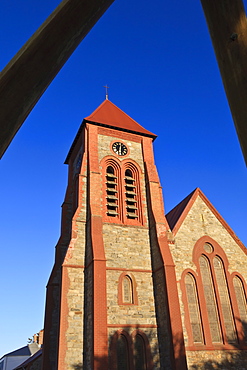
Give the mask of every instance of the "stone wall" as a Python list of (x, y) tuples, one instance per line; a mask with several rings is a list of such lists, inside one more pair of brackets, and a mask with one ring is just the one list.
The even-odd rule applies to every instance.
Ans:
[[(148, 337), (154, 363), (156, 369), (160, 368), (158, 339), (154, 297), (152, 272), (150, 234), (149, 236), (146, 196), (142, 147), (141, 143), (124, 138), (120, 140), (127, 145), (129, 152), (127, 157), (117, 157), (120, 161), (128, 159), (134, 161), (138, 165), (141, 170), (140, 175), (140, 187), (142, 195), (142, 209), (144, 216), (144, 222), (143, 226), (123, 225), (111, 223), (105, 223), (103, 226), (103, 234), (107, 268), (107, 313), (109, 329), (109, 343), (114, 334), (118, 330), (123, 329), (131, 334), (138, 328)], [(137, 304), (119, 304), (119, 290), (120, 278), (122, 273), (128, 274), (134, 278), (136, 284)], [(119, 140), (119, 137), (100, 135), (98, 136), (99, 154), (99, 161), (108, 156), (112, 156), (111, 146), (112, 142)]]
[(28, 370), (39, 370), (41, 369), (42, 361), (42, 356), (39, 356), (36, 360), (35, 359)]
[[(197, 273), (197, 268), (192, 259), (193, 252), (195, 244), (201, 237), (210, 236), (213, 240), (217, 242), (224, 251), (228, 260), (229, 264), (228, 270), (230, 274), (233, 272), (239, 272), (247, 282), (247, 271), (246, 269), (247, 257), (245, 253), (229, 231), (200, 196), (198, 196), (175, 236), (175, 243), (170, 245), (170, 247), (176, 267), (176, 273), (178, 284), (178, 289), (182, 318), (185, 343), (188, 344), (188, 334), (186, 329), (185, 316), (185, 309), (182, 297), (181, 282), (181, 278), (182, 274), (185, 269), (191, 269)], [(205, 351), (201, 350), (195, 351), (191, 351), (187, 350), (186, 354), (189, 369), (199, 369), (218, 368), (231, 369), (235, 368), (240, 369), (247, 369), (247, 363), (245, 351), (238, 351), (237, 348), (231, 351), (223, 350), (215, 350)]]
[(211, 369), (240, 370), (246, 370), (246, 363), (247, 351), (243, 350), (239, 351), (237, 350), (227, 351), (219, 351), (215, 350), (213, 351), (202, 351), (201, 350), (199, 354), (198, 351), (187, 351), (187, 356), (189, 360), (188, 365), (189, 370), (207, 370)]
[[(104, 157), (109, 156), (113, 156), (113, 152), (111, 150), (111, 144), (115, 141), (119, 141), (119, 136), (120, 138), (122, 134), (116, 131), (116, 136), (108, 136), (99, 134), (98, 137), (99, 159), (99, 163)], [(136, 142), (132, 140), (126, 139), (128, 140), (123, 140), (121, 139), (120, 141), (124, 142), (128, 147), (129, 151), (127, 158), (128, 158), (132, 159), (140, 166), (142, 171), (144, 171), (143, 157), (142, 150), (141, 142)], [(118, 157), (119, 160), (125, 160), (126, 158), (127, 157)]]
[(192, 254), (195, 243), (203, 236), (208, 235), (218, 243), (223, 249), (227, 256), (229, 263), (229, 272), (237, 271), (243, 275), (247, 282), (247, 271), (246, 267), (247, 257), (243, 250), (239, 246), (222, 224), (216, 217), (201, 198), (198, 196), (182, 225), (176, 235), (175, 239), (175, 243), (171, 248), (176, 270), (177, 279), (180, 280), (183, 270), (187, 268), (195, 269), (195, 265), (192, 261)]
[[(89, 320), (92, 315), (92, 309), (90, 303), (92, 299), (92, 291), (89, 281), (89, 272), (84, 273), (84, 267), (86, 264), (86, 257), (91, 254), (91, 249), (90, 240), (88, 240), (88, 227), (86, 223), (87, 211), (87, 171), (84, 159), (80, 175), (75, 173), (75, 166), (73, 166), (73, 176), (71, 175), (69, 186), (72, 196), (71, 202), (73, 206), (73, 217), (71, 221), (71, 237), (69, 245), (67, 246), (65, 258), (63, 264), (63, 270), (65, 270), (63, 284), (63, 292), (64, 298), (61, 303), (63, 312), (62, 332), (65, 332), (65, 337), (60, 338), (60, 341), (65, 342), (60, 344), (60, 349), (64, 350), (64, 368), (71, 370), (83, 363), (83, 346), (85, 345), (87, 349), (87, 355), (90, 357), (92, 353), (92, 333), (84, 326), (87, 321), (92, 325), (92, 321)], [(84, 330), (86, 331), (88, 337), (85, 344), (85, 335)], [(75, 176), (78, 176), (77, 187), (75, 184)], [(77, 156), (74, 162), (78, 162)], [(77, 195), (72, 194), (77, 191)], [(87, 285), (89, 285), (89, 289), (87, 291)], [(89, 294), (84, 295), (84, 291)], [(78, 167), (77, 172), (81, 169)]]

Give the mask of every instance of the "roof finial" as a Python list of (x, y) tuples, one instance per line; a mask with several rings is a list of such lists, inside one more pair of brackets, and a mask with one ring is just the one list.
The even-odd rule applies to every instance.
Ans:
[(109, 86), (107, 86), (107, 84), (104, 86), (106, 90), (106, 95), (105, 99), (108, 100), (108, 95), (109, 97), (108, 92)]

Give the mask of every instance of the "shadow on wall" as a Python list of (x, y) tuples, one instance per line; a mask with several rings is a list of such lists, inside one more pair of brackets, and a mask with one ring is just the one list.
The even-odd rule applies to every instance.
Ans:
[[(145, 333), (138, 329), (138, 327), (134, 328), (127, 327), (122, 330), (117, 330), (111, 337), (109, 341), (109, 358), (105, 358), (105, 356), (99, 357), (95, 359), (95, 368), (102, 370), (106, 370), (105, 365), (109, 359), (108, 369), (117, 370), (119, 365), (121, 369), (127, 368), (139, 370), (143, 370), (145, 369), (150, 370), (159, 368), (159, 359), (158, 352), (159, 354), (158, 342), (155, 343), (155, 345), (152, 343), (152, 356), (151, 354), (150, 347), (148, 343), (152, 342), (152, 339), (155, 333), (151, 330), (145, 330)], [(147, 341), (145, 344), (146, 349), (144, 357), (146, 361), (143, 360), (137, 355), (136, 350), (137, 350), (136, 345), (135, 336), (132, 335), (134, 331), (138, 336), (138, 332), (139, 333), (144, 335)], [(120, 342), (123, 335), (126, 340), (126, 356), (122, 352), (121, 348), (117, 350), (117, 343), (120, 339)], [(75, 364), (72, 365), (73, 370), (82, 370), (86, 368), (82, 363)], [(125, 361), (120, 357), (124, 355)], [(121, 362), (118, 364), (119, 360)]]
[(219, 351), (220, 357), (217, 361), (217, 356), (214, 354), (212, 354), (213, 359), (206, 361), (201, 361), (198, 363), (190, 366), (188, 370), (213, 370), (217, 369), (228, 370), (247, 370), (247, 322), (241, 321), (243, 329), (243, 337), (244, 349), (240, 349), (238, 345), (233, 345), (236, 349), (229, 350)]
[[(236, 344), (235, 349), (231, 350), (216, 351), (212, 351), (212, 355), (213, 359), (206, 361), (201, 361), (188, 367), (189, 370), (215, 370), (219, 369), (226, 370), (247, 370), (247, 339), (246, 341), (246, 349), (240, 349)], [(110, 362), (108, 368), (116, 370), (118, 368), (116, 355), (111, 352), (113, 349), (116, 350), (115, 343), (116, 345), (116, 340), (119, 336), (119, 330), (118, 335), (116, 339), (116, 332), (111, 338), (110, 341)], [(131, 368), (139, 370), (147, 369), (158, 369), (157, 356), (155, 359), (155, 353), (159, 353), (158, 344), (157, 342), (156, 346), (152, 347), (152, 367), (150, 364), (146, 367), (135, 366), (131, 366)], [(102, 365), (106, 363), (106, 357), (96, 359), (97, 363), (96, 368), (99, 369), (105, 370), (104, 365)], [(150, 343), (153, 336), (153, 332), (151, 330), (145, 331), (146, 336)], [(75, 370), (83, 370), (83, 363), (73, 364), (72, 367)], [(243, 327), (243, 331), (245, 334), (245, 338), (247, 338), (247, 322), (242, 322)], [(124, 332), (130, 336), (134, 328), (125, 328)], [(176, 347), (176, 341), (179, 345), (180, 337), (174, 339), (173, 343)], [(131, 351), (135, 351), (134, 346)], [(217, 355), (219, 356), (217, 359)]]
[(76, 364), (78, 365), (75, 364), (71, 366), (74, 368), (72, 369), (77, 370), (83, 370), (83, 365), (81, 364)]
[(215, 360), (210, 360), (206, 362), (201, 362), (195, 365), (193, 365), (188, 369), (193, 370), (214, 370), (218, 369), (227, 370), (246, 370), (246, 359), (247, 351), (242, 351), (245, 353), (241, 353), (232, 351), (225, 351), (225, 359), (220, 362), (219, 362)]
[[(99, 369), (106, 370), (105, 368), (105, 364), (107, 360), (105, 357), (106, 356), (103, 356), (98, 358), (97, 357), (96, 362), (97, 363), (95, 367), (95, 368)], [(86, 366), (82, 366), (84, 365), (81, 363), (77, 363), (79, 364), (73, 364), (72, 367), (73, 370), (81, 370), (86, 369)]]

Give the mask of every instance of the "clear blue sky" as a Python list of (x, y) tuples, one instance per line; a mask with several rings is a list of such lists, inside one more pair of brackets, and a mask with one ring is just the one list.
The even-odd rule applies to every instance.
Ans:
[[(26, 344), (28, 338), (43, 327), (45, 288), (54, 260), (54, 248), (60, 233), (60, 214), (67, 181), (67, 166), (63, 164), (70, 146), (83, 118), (89, 115), (104, 99), (104, 85), (109, 84), (109, 99), (147, 129), (159, 135), (154, 144), (156, 160), (163, 188), (165, 207), (167, 212), (197, 187), (201, 189), (243, 242), (247, 245), (246, 217), (247, 201), (247, 173), (219, 73), (204, 17), (199, 0), (178, 1), (157, 0), (152, 2), (145, 0), (116, 0), (84, 40), (52, 83), (31, 113), (0, 162), (1, 219), (0, 226), (2, 261), (0, 272), (1, 295), (0, 316), (0, 356)], [(2, 0), (1, 4), (0, 21), (0, 71), (19, 49), (58, 4), (60, 0)]]

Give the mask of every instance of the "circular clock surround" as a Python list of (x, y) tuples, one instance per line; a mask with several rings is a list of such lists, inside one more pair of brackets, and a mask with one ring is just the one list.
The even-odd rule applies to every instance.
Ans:
[(124, 156), (127, 155), (128, 151), (128, 149), (126, 145), (121, 142), (114, 142), (112, 145), (112, 149), (114, 153), (120, 156)]

